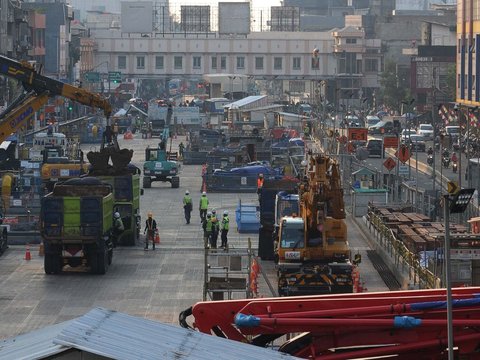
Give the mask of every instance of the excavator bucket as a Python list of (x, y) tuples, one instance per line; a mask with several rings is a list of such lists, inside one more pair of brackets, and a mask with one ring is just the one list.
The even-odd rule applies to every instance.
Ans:
[(130, 162), (132, 158), (133, 154), (133, 150), (129, 149), (122, 149), (115, 151), (116, 150), (111, 151), (110, 155), (112, 160), (113, 168), (116, 170), (120, 170), (125, 169)]
[(92, 151), (88, 152), (86, 156), (92, 167), (92, 170), (96, 171), (100, 171), (108, 169), (109, 165), (110, 154), (110, 150), (107, 148), (105, 148), (100, 151), (96, 152), (97, 151)]

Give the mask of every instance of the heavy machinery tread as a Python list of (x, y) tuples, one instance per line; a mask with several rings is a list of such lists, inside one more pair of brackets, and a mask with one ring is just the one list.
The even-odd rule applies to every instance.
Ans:
[(143, 180), (143, 188), (151, 188), (151, 178), (149, 177), (144, 177)]
[(171, 183), (171, 187), (174, 188), (179, 188), (180, 184), (180, 178), (178, 176), (174, 176), (173, 178), (172, 176)]
[(380, 255), (374, 250), (367, 250), (367, 255), (371, 262), (374, 267), (377, 271), (387, 287), (388, 287), (390, 291), (401, 290), (401, 285), (393, 273), (388, 267)]

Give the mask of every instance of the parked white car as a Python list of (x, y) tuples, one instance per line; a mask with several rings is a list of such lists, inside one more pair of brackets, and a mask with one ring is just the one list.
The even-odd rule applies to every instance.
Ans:
[(432, 125), (430, 124), (420, 124), (418, 130), (418, 134), (423, 136), (425, 139), (426, 140), (433, 140), (433, 134), (434, 130)]

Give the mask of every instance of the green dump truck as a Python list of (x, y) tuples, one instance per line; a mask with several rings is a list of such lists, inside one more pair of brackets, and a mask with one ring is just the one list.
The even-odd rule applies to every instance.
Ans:
[(61, 272), (64, 266), (68, 265), (72, 267), (83, 266), (89, 267), (92, 273), (104, 274), (107, 270), (112, 261), (113, 255), (113, 212), (120, 212), (125, 229), (116, 241), (120, 245), (134, 245), (139, 236), (141, 223), (139, 212), (140, 188), (140, 175), (136, 172), (126, 172), (113, 176), (86, 177), (73, 179), (55, 185), (53, 192), (43, 197), (41, 205), (41, 234), (44, 241), (45, 251), (44, 265), (46, 274), (53, 274)]
[(134, 246), (139, 238), (141, 227), (141, 219), (139, 211), (140, 201), (140, 195), (143, 191), (140, 187), (140, 178), (139, 171), (133, 171), (137, 168), (132, 167), (132, 173), (127, 173), (122, 175), (110, 176), (97, 176), (100, 180), (111, 185), (113, 190), (114, 203), (113, 206), (113, 212), (119, 212), (121, 216), (125, 229), (117, 240), (118, 245), (130, 246)]
[(83, 265), (89, 267), (92, 273), (105, 274), (113, 259), (112, 231), (114, 198), (112, 186), (102, 183), (99, 179), (89, 177), (68, 180), (61, 184), (56, 184), (52, 192), (42, 198), (41, 207), (41, 235), (43, 239), (45, 248), (44, 267), (46, 275), (60, 273), (65, 265), (76, 267)]

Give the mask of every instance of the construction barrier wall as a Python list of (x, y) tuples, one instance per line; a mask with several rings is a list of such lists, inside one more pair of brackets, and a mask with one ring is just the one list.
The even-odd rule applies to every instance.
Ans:
[(206, 163), (207, 161), (207, 151), (184, 151), (183, 158), (183, 164), (186, 165), (201, 165)]
[(257, 174), (249, 174), (248, 176), (232, 175), (228, 175), (216, 176), (213, 174), (207, 174), (203, 177), (206, 184), (206, 190), (209, 192), (232, 192), (253, 193), (257, 191)]

